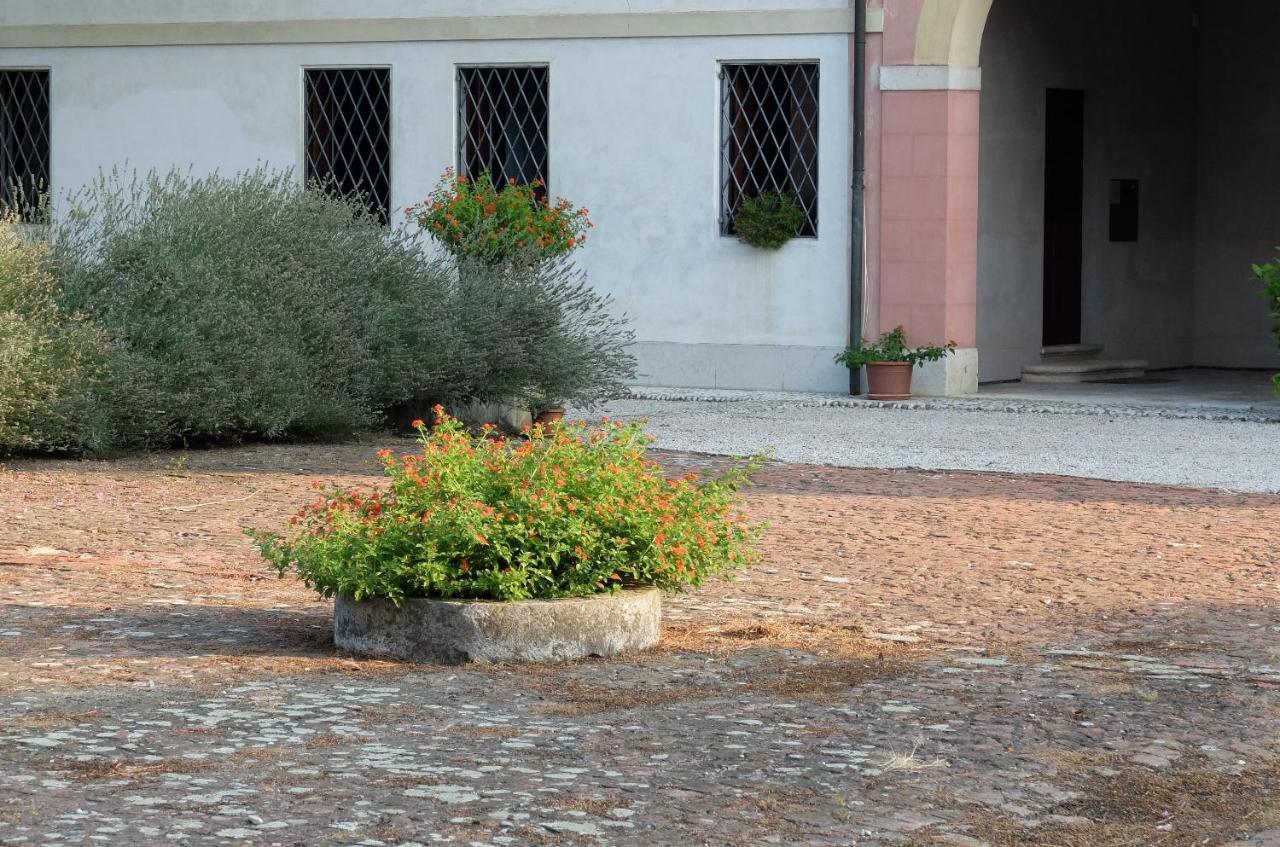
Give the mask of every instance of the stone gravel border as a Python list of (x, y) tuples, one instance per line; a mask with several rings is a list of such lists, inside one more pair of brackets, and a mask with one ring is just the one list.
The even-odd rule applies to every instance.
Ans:
[(888, 409), (910, 411), (957, 411), (1096, 416), (1266, 423), (1280, 423), (1280, 405), (1269, 407), (1217, 404), (1161, 404), (1149, 402), (1117, 402), (1099, 403), (1062, 400), (980, 397), (921, 397), (903, 401), (874, 401), (846, 395), (791, 392), (762, 392), (727, 390), (635, 387), (618, 399), (648, 401), (727, 403), (766, 403), (801, 408), (839, 408)]

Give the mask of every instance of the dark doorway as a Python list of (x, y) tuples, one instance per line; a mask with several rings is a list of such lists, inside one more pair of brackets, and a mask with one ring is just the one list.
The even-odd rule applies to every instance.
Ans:
[(1084, 91), (1049, 88), (1047, 93), (1045, 188), (1045, 227), (1043, 301), (1043, 344), (1047, 346), (1081, 343), (1081, 304), (1084, 148)]

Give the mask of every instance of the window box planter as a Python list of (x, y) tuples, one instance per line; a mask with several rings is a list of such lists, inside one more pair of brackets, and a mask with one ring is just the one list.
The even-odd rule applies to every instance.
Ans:
[(364, 655), (443, 664), (519, 661), (538, 662), (564, 661), (591, 656), (609, 657), (654, 647), (660, 638), (661, 594), (656, 588), (638, 588), (580, 598), (506, 602), (409, 599), (399, 606), (381, 597), (359, 601), (341, 594), (335, 599), (334, 640), (340, 649)]

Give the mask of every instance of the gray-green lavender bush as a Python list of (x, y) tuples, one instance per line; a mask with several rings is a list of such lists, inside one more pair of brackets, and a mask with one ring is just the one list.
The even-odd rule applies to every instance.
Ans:
[(446, 283), (444, 272), (411, 244), (394, 238), (357, 206), (302, 187), (288, 174), (258, 170), (235, 177), (147, 176), (126, 181), (118, 174), (106, 175), (69, 201), (52, 232), (52, 251), (63, 309), (87, 316), (116, 347), (96, 415), (109, 446), (155, 446), (184, 441), (219, 441), (246, 437), (337, 436), (374, 424), (379, 400), (405, 390), (414, 357), (429, 355), (430, 336), (415, 329), (439, 319)]
[[(40, 260), (53, 280), (36, 347), (73, 326), (82, 328), (94, 350), (61, 376), (62, 396), (74, 399), (75, 412), (55, 439), (22, 422), (28, 412), (0, 412), (0, 450), (67, 449), (89, 452), (247, 438), (338, 437), (384, 422), (397, 408), (476, 399), (530, 401), (549, 395), (589, 403), (617, 391), (633, 371), (629, 330), (609, 313), (610, 304), (566, 266), (525, 263), (503, 269), (454, 266), (432, 255), (415, 228), (387, 229), (358, 205), (297, 184), (291, 173), (260, 169), (233, 177), (195, 177), (179, 173), (126, 178), (113, 171), (55, 209), (49, 247)], [(12, 311), (19, 323), (31, 305), (7, 304), (0, 285), (0, 316)], [(20, 264), (34, 260), (0, 244), (0, 269), (7, 257)], [(22, 437), (6, 435), (6, 421), (17, 421)]]
[(612, 300), (589, 287), (584, 275), (566, 258), (531, 261), (513, 260), (502, 265), (486, 262), (462, 262), (452, 280), (450, 319), (456, 336), (466, 340), (458, 346), (466, 352), (466, 366), (457, 370), (450, 397), (489, 400), (508, 399), (537, 408), (561, 402), (590, 406), (622, 392), (635, 373), (635, 361), (627, 349), (635, 339), (625, 322), (611, 314)]
[(61, 311), (56, 300), (57, 286), (47, 244), (26, 238), (21, 218), (0, 213), (0, 450), (13, 449), (75, 450), (91, 428), (90, 409), (108, 352), (105, 338), (92, 327)]

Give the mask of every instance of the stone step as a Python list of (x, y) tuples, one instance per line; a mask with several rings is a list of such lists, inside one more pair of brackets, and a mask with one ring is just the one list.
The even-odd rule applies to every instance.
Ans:
[(1149, 363), (1142, 360), (1120, 360), (1084, 359), (1051, 362), (1025, 366), (1022, 373), (1024, 383), (1080, 383), (1122, 379), (1140, 378), (1144, 376)]
[(1099, 358), (1104, 349), (1103, 345), (1087, 343), (1045, 346), (1041, 350), (1042, 363), (1052, 363), (1056, 362), (1095, 359)]

